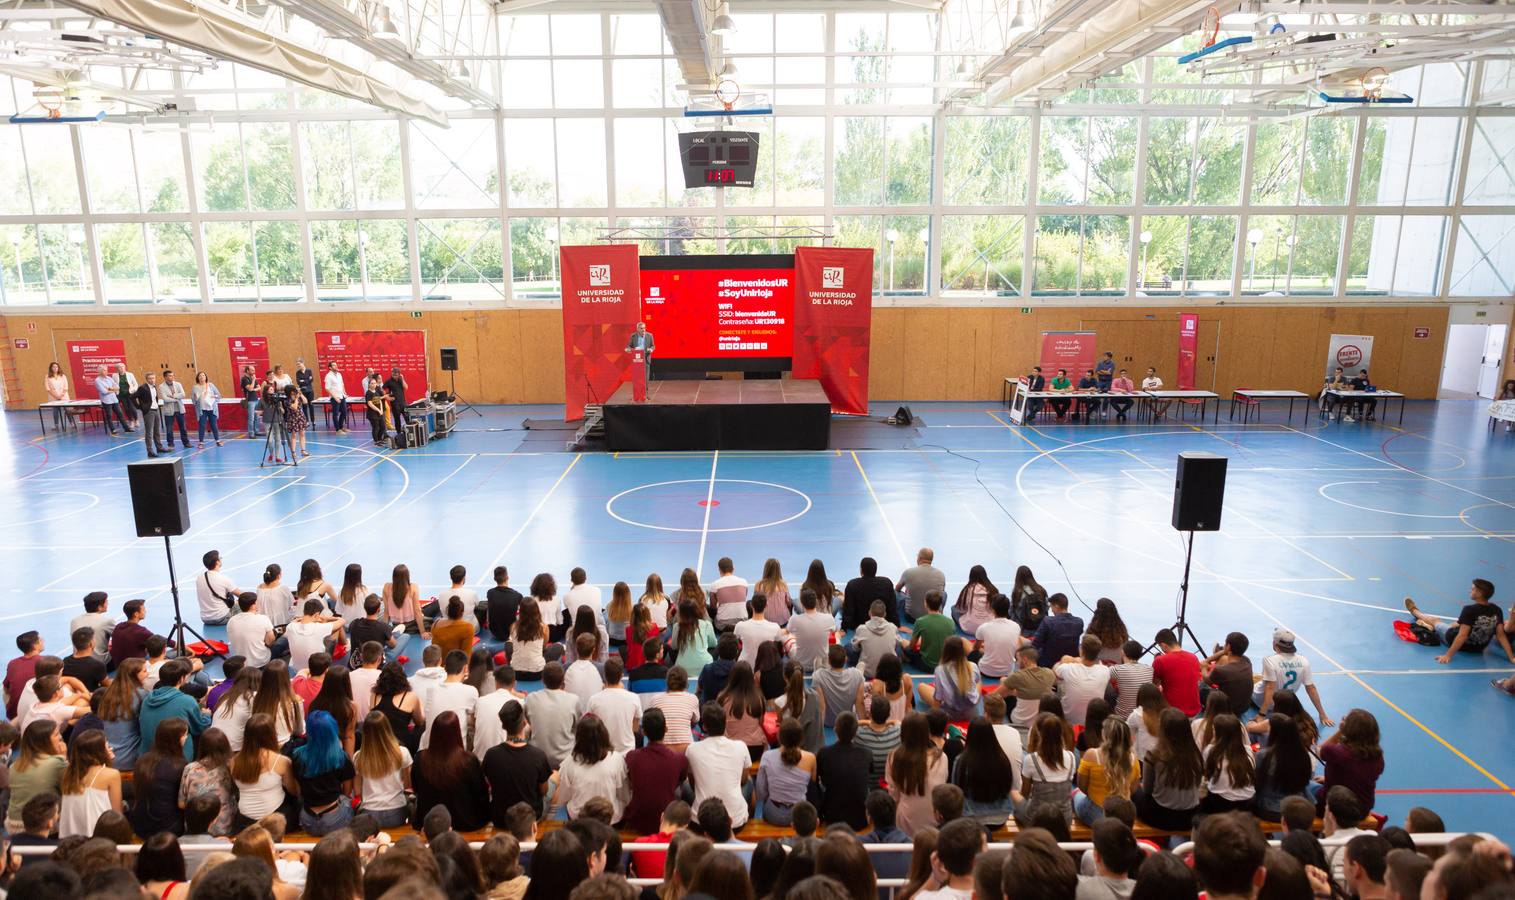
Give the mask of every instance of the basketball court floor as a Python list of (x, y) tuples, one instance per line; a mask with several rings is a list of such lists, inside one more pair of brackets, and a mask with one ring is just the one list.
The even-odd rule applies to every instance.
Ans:
[[(184, 453), (193, 528), (173, 543), (180, 590), (193, 617), (193, 582), (204, 550), (219, 549), (239, 587), (253, 588), (267, 562), (280, 562), (291, 585), (304, 558), (316, 558), (335, 582), (348, 562), (362, 563), (369, 586), (383, 585), (393, 564), (406, 562), (427, 596), (445, 587), (449, 566), (462, 562), (482, 590), (494, 565), (508, 564), (517, 588), (548, 570), (563, 584), (575, 564), (606, 589), (623, 579), (637, 589), (650, 570), (672, 585), (687, 565), (711, 581), (723, 555), (751, 580), (769, 555), (779, 559), (792, 585), (816, 557), (840, 585), (867, 554), (892, 578), (928, 545), (956, 591), (972, 564), (983, 563), (996, 583), (1007, 588), (1018, 564), (1030, 565), (1048, 590), (1068, 592), (1078, 615), (1102, 596), (1114, 599), (1135, 636), (1145, 640), (1174, 621), (1185, 548), (1169, 524), (1175, 457), (1182, 450), (1206, 450), (1230, 457), (1223, 529), (1195, 536), (1188, 620), (1207, 646), (1234, 629), (1249, 635), (1259, 665), (1277, 625), (1295, 631), (1333, 719), (1358, 706), (1378, 716), (1388, 759), (1377, 807), (1397, 822), (1411, 805), (1439, 810), (1451, 828), (1515, 836), (1515, 699), (1489, 685), (1515, 669), (1497, 648), (1438, 666), (1435, 650), (1400, 642), (1391, 629), (1409, 594), (1428, 611), (1456, 616), (1474, 576), (1490, 579), (1507, 610), (1515, 591), (1515, 435), (1488, 432), (1482, 402), (1411, 403), (1403, 430), (1380, 423), (1279, 425), (1280, 409), (1253, 425), (1058, 425), (1014, 429), (994, 403), (917, 404), (925, 423), (915, 449), (780, 453), (568, 454), (543, 441), (522, 442), (523, 418), (561, 416), (561, 407), (496, 407), (460, 420), (460, 431), (423, 449), (393, 452), (371, 448), (363, 434), (312, 433), (312, 457), (297, 468), (260, 468), (261, 440)], [(87, 432), (40, 435), (33, 414), (4, 416), (0, 453), (0, 632), (38, 629), (51, 652), (66, 653), (68, 623), (88, 590), (107, 590), (113, 612), (132, 596), (150, 599), (148, 625), (165, 632), (173, 617), (163, 541), (135, 538), (124, 465), (143, 458), (142, 442)]]

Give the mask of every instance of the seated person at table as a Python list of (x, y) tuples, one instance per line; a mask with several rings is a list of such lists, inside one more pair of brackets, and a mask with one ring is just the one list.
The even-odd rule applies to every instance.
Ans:
[(1343, 368), (1339, 366), (1334, 369), (1334, 373), (1325, 379), (1322, 390), (1318, 397), (1319, 403), (1320, 419), (1326, 419), (1331, 416), (1338, 401), (1336, 397), (1328, 393), (1332, 391), (1351, 390), (1350, 382), (1346, 379)]
[[(1065, 369), (1059, 369), (1050, 384), (1050, 391), (1062, 393), (1072, 393), (1072, 383), (1068, 377)], [(1072, 402), (1070, 399), (1056, 398), (1049, 401), (1054, 410), (1057, 420), (1062, 420), (1067, 414)]]
[[(1352, 390), (1366, 392), (1376, 390), (1369, 377), (1368, 370), (1363, 369), (1349, 382)], [(1366, 420), (1373, 420), (1375, 416), (1377, 399), (1363, 399), (1353, 403), (1353, 408)]]
[[(1043, 392), (1046, 388), (1046, 382), (1040, 366), (1034, 366), (1027, 377), (1027, 392)], [(1034, 420), (1043, 407), (1044, 401), (1038, 398), (1032, 398), (1027, 401), (1026, 410), (1027, 421)]]
[(1417, 623), (1434, 630), (1449, 649), (1436, 660), (1443, 664), (1449, 663), (1456, 652), (1482, 653), (1492, 641), (1497, 641), (1511, 663), (1515, 663), (1515, 654), (1508, 635), (1502, 609), (1491, 602), (1495, 589), (1492, 583), (1484, 579), (1474, 579), (1471, 585), (1468, 604), (1464, 606), (1455, 622), (1448, 622), (1439, 617), (1422, 613), (1412, 598), (1405, 598), (1405, 606)]
[[(1112, 382), (1108, 390), (1113, 393), (1124, 394), (1130, 394), (1134, 392), (1134, 385), (1126, 369), (1120, 369), (1118, 375)], [(1116, 410), (1117, 420), (1122, 421), (1126, 419), (1127, 413), (1133, 404), (1133, 400), (1124, 398), (1108, 400), (1109, 405)]]
[[(1162, 380), (1157, 374), (1154, 367), (1149, 367), (1141, 383), (1141, 390), (1146, 391), (1160, 391), (1164, 389), (1164, 384)], [(1148, 400), (1149, 407), (1152, 411), (1154, 419), (1162, 418), (1173, 401), (1167, 400)]]
[[(1079, 380), (1077, 384), (1077, 391), (1084, 393), (1091, 393), (1099, 391), (1100, 387), (1094, 373), (1094, 369), (1087, 369), (1084, 375)], [(1094, 399), (1080, 399), (1078, 408), (1078, 412), (1082, 412), (1085, 421), (1087, 422), (1095, 411), (1099, 409), (1101, 401)]]

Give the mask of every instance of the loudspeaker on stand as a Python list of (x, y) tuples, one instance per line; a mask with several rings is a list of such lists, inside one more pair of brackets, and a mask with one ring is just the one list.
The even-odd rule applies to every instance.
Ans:
[(171, 536), (184, 534), (190, 527), (189, 513), (182, 460), (176, 457), (171, 459), (147, 460), (127, 464), (128, 477), (137, 535), (141, 537)]
[(1218, 531), (1220, 527), (1228, 458), (1211, 453), (1199, 451), (1186, 451), (1178, 454), (1172, 518), (1172, 526), (1179, 531)]

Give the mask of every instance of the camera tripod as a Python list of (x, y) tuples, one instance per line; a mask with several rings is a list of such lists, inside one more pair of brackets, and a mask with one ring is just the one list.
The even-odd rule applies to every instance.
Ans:
[(299, 463), (293, 449), (289, 434), (284, 424), (282, 409), (276, 409), (274, 415), (269, 421), (267, 434), (259, 466), (263, 468), (270, 464), (283, 464), (284, 460), (278, 455), (282, 452), (288, 454), (289, 464), (297, 467)]

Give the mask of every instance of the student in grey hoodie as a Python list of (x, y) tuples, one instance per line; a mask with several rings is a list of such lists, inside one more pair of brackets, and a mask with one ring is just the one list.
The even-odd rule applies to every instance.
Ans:
[(870, 606), (869, 619), (857, 628), (851, 641), (853, 663), (861, 665), (865, 678), (872, 679), (876, 674), (878, 662), (883, 656), (894, 654), (898, 641), (898, 627), (886, 618), (887, 611), (884, 602), (875, 599)]

